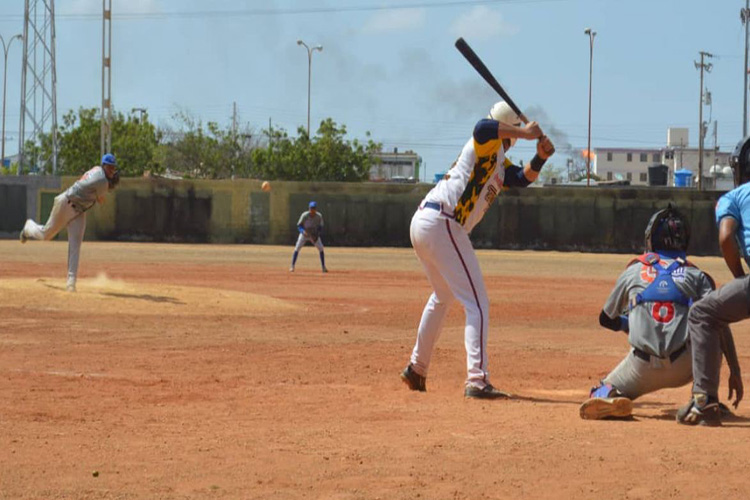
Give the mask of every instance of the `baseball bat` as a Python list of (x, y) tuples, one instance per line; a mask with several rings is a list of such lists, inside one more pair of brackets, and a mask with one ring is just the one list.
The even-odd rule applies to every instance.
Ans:
[(479, 57), (461, 36), (455, 43), (455, 46), (474, 68), (484, 79), (508, 104), (524, 123), (529, 123), (528, 118), (523, 114), (515, 103), (489, 70)]

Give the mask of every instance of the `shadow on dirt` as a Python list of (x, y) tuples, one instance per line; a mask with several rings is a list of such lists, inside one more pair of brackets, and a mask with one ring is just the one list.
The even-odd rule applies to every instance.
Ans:
[(159, 303), (166, 303), (178, 305), (185, 305), (186, 303), (180, 300), (173, 297), (163, 296), (159, 296), (147, 294), (133, 294), (110, 292), (101, 292), (102, 295), (114, 297), (118, 298), (122, 298), (144, 300)]

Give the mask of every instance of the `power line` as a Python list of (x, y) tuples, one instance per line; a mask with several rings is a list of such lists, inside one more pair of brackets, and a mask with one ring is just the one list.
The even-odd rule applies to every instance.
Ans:
[[(119, 20), (134, 20), (188, 18), (202, 18), (241, 17), (339, 13), (413, 9), (420, 8), (439, 8), (462, 7), (490, 4), (500, 4), (504, 5), (521, 4), (558, 3), (575, 1), (579, 0), (454, 0), (445, 2), (429, 2), (429, 1), (383, 5), (348, 6), (338, 7), (315, 7), (282, 9), (264, 8), (225, 10), (181, 11), (159, 12), (127, 12), (121, 13), (113, 12), (113, 18)], [(100, 20), (100, 15), (96, 13), (56, 13), (56, 19), (73, 20)], [(0, 21), (19, 19), (23, 16), (11, 15), (0, 16)]]

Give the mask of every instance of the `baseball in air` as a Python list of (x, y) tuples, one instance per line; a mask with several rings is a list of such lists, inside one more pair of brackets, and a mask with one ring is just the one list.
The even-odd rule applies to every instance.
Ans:
[(268, 181), (264, 181), (261, 185), (261, 187), (262, 191), (267, 192), (271, 191), (271, 186), (269, 182)]

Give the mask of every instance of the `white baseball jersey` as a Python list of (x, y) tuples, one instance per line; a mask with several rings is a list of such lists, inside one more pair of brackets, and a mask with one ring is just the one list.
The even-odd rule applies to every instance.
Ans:
[[(467, 141), (455, 163), (441, 181), (424, 197), (427, 202), (440, 203), (447, 215), (453, 215), (466, 231), (470, 232), (483, 217), (504, 185), (524, 187), (529, 184), (521, 169), (505, 158), (502, 141), (498, 136), (498, 121), (486, 119), (477, 123), (472, 138)], [(496, 168), (500, 164), (504, 168)]]

